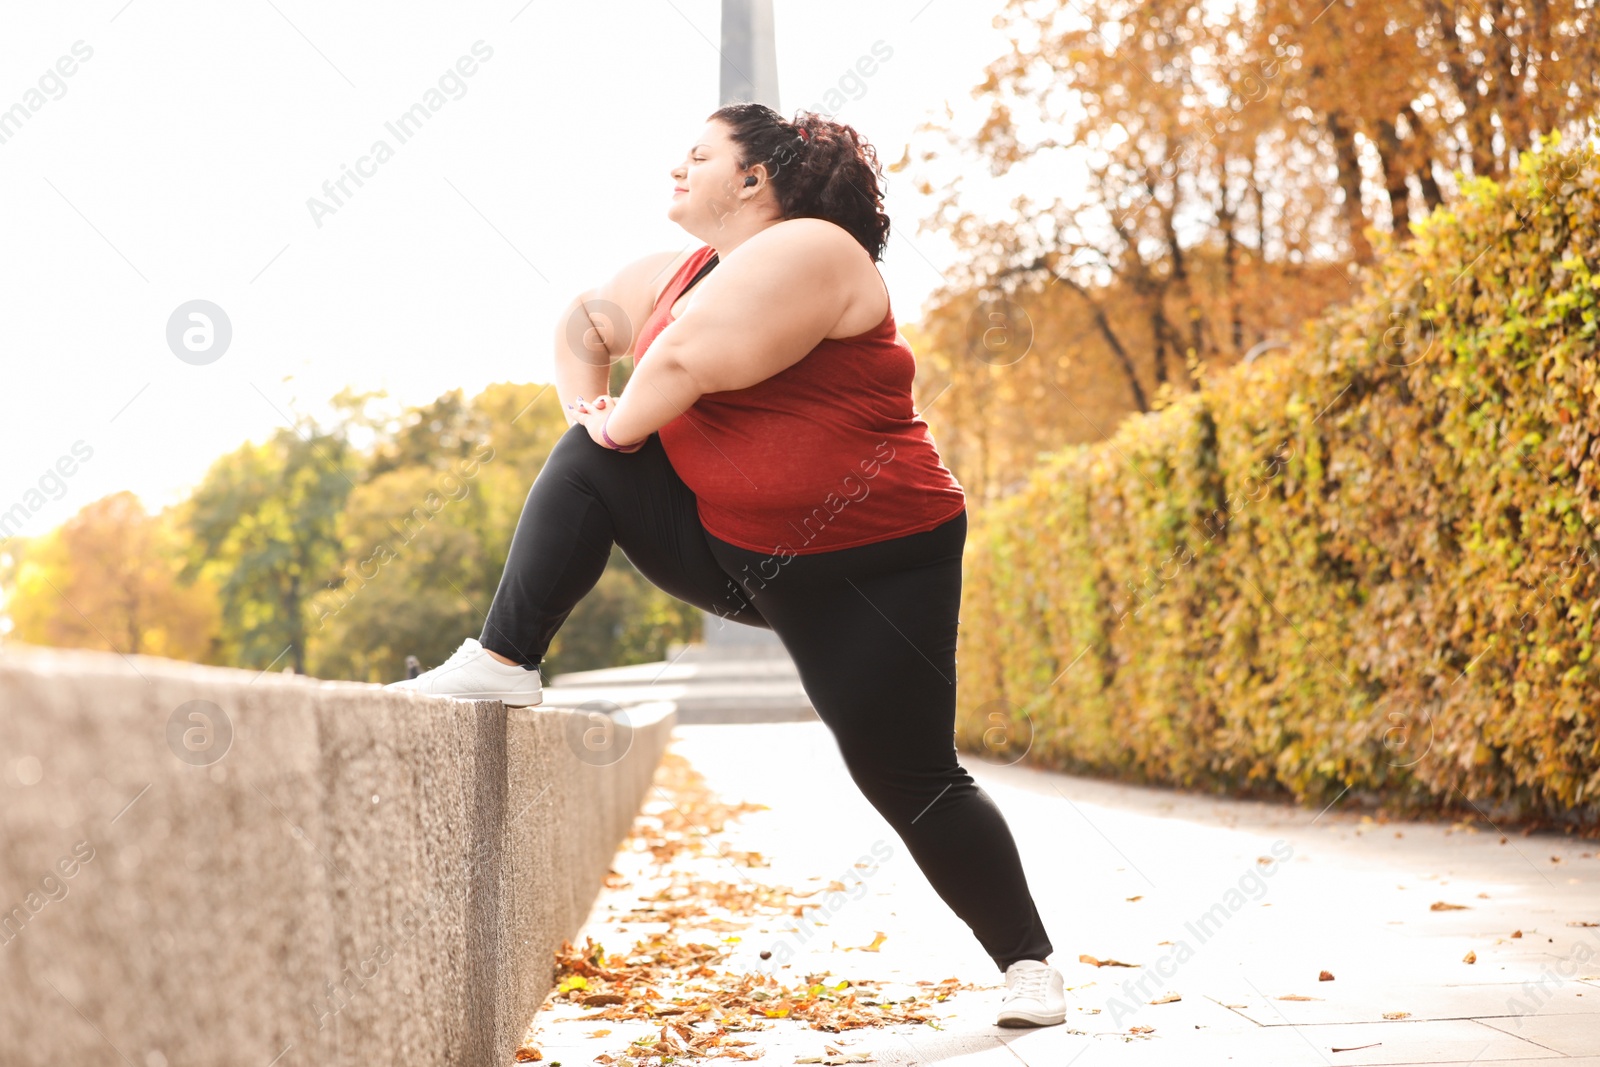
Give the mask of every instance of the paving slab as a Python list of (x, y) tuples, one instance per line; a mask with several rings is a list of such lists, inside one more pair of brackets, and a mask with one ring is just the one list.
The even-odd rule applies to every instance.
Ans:
[(1560, 1014), (1542, 1013), (1538, 1015), (1523, 1018), (1483, 1020), (1486, 1024), (1570, 1056), (1593, 1054), (1600, 1048), (1600, 1028), (1593, 1013), (1566, 1013)]

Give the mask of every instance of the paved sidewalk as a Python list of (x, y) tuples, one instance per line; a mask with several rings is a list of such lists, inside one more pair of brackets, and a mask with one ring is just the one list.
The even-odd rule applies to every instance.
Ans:
[[(984, 763), (969, 755), (962, 761), (1007, 814), (1070, 991), (1068, 1019), (1063, 1026), (1019, 1031), (992, 1026), (1002, 978), (967, 929), (935, 895), (894, 833), (855, 789), (824, 726), (815, 722), (678, 726), (671, 750), (687, 758), (722, 799), (769, 805), (732, 821), (716, 839), (719, 852), (759, 852), (771, 866), (748, 868), (723, 859), (718, 877), (767, 885), (865, 881), (866, 892), (812, 898), (833, 904), (790, 932), (772, 921), (743, 934), (725, 968), (756, 966), (760, 950), (795, 954), (782, 978), (828, 973), (830, 979), (974, 983), (940, 1003), (940, 1023), (824, 1033), (791, 1022), (747, 1035), (765, 1063), (786, 1064), (835, 1049), (883, 1064), (1204, 1065), (1564, 1064), (1600, 1067), (1600, 924), (1600, 894), (1600, 843), (1547, 835), (1525, 836), (1444, 824), (1377, 823), (1353, 814), (1204, 798)], [(576, 1067), (652, 1028), (639, 1022), (597, 1042), (575, 1022), (544, 1028), (544, 1059)], [(619, 933), (607, 916), (633, 906), (624, 890), (607, 890), (582, 933), (621, 953), (640, 935), (638, 925)], [(1135, 966), (1090, 966), (1081, 955)]]
[(676, 705), (679, 724), (819, 721), (802, 686), (795, 663), (781, 644), (715, 645), (696, 643), (675, 646), (664, 661), (557, 674), (546, 682), (544, 701), (549, 706), (580, 707), (597, 701), (596, 707), (625, 709), (639, 703), (668, 700)]

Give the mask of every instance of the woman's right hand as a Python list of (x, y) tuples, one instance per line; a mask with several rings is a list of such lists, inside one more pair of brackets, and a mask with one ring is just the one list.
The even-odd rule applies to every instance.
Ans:
[(570, 407), (574, 409), (576, 421), (583, 423), (596, 443), (609, 450), (631, 454), (640, 450), (648, 441), (648, 437), (629, 447), (623, 448), (614, 448), (605, 441), (603, 434), (607, 419), (615, 405), (615, 398), (603, 395), (588, 401), (579, 396)]

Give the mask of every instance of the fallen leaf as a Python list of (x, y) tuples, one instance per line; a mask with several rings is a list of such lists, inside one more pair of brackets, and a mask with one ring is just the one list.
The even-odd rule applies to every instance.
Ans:
[(589, 1033), (587, 1036), (591, 1038), (598, 1038), (608, 1036), (612, 1031), (609, 1029), (598, 1029)]
[(579, 998), (578, 1003), (585, 1007), (592, 1007), (612, 1005), (625, 1003), (626, 999), (623, 995), (615, 993), (595, 993)]
[(1142, 899), (1142, 895), (1136, 895), (1124, 899), (1128, 902), (1134, 902), (1138, 901)]
[(1587, 928), (1600, 926), (1600, 923), (1585, 921), (1573, 921), (1567, 923), (1567, 926), (1572, 927)]
[(515, 1062), (529, 1062), (538, 1061), (543, 1059), (542, 1052), (535, 1046), (525, 1044), (516, 1050), (515, 1057)]
[(1274, 862), (1272, 858), (1267, 856), (1258, 856), (1256, 860), (1256, 864), (1263, 866), (1271, 866)]
[(1163, 996), (1147, 1002), (1152, 1005), (1156, 1005), (1177, 1002), (1181, 1001), (1181, 995), (1174, 993), (1168, 993)]
[(1329, 971), (1325, 970), (1320, 970), (1318, 980), (1321, 981), (1334, 981), (1334, 975)]
[(1387, 1012), (1383, 1013), (1383, 1018), (1387, 1020), (1395, 1020), (1409, 1017), (1411, 1013), (1404, 1011), (1396, 1011), (1394, 1012)]
[(1143, 1025), (1129, 1027), (1129, 1033), (1136, 1034), (1147, 1034), (1152, 1033), (1156, 1030), (1153, 1026)]
[(1523, 938), (1523, 932), (1519, 929), (1514, 931), (1510, 936), (1512, 939)]
[(1442, 901), (1438, 901), (1430, 905), (1430, 911), (1438, 912), (1456, 910), (1470, 910), (1469, 906), (1460, 905)]
[(1308, 1001), (1317, 1001), (1323, 999), (1320, 998), (1296, 994), (1288, 994), (1275, 998), (1281, 1001), (1295, 1001), (1299, 1002)]
[(1463, 962), (1469, 964), (1476, 964), (1477, 959), (1475, 951), (1470, 950), (1463, 958)]
[(1139, 964), (1128, 963), (1109, 958), (1102, 960), (1096, 958), (1088, 954), (1080, 954), (1079, 962), (1096, 967), (1104, 967), (1109, 966), (1131, 968), (1139, 967)]
[(880, 931), (876, 935), (872, 943), (866, 946), (850, 946), (845, 950), (855, 950), (875, 952), (880, 951), (880, 947), (887, 939), (887, 934)]

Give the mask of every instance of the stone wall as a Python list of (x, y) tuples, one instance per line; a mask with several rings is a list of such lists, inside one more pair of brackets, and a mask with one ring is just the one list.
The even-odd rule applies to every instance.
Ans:
[(92, 1061), (151, 1067), (399, 1062), (413, 1065), (506, 1063), (550, 985), (552, 951), (580, 928), (649, 785), (676, 718), (670, 703), (628, 708), (625, 720), (550, 707), (508, 711), (496, 702), (460, 703), (338, 683), (97, 653), (8, 648), (0, 660), (0, 1052), (6, 1067)]

